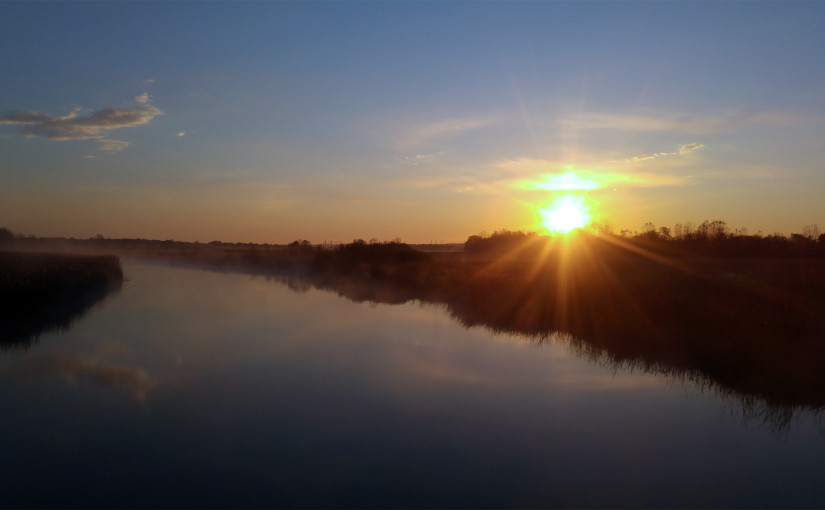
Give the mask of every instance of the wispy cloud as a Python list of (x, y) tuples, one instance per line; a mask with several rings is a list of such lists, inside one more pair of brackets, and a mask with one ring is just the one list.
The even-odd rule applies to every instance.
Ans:
[(417, 154), (406, 156), (402, 156), (394, 158), (397, 161), (403, 164), (411, 166), (415, 166), (428, 165), (433, 163), (438, 159), (444, 156), (456, 152), (452, 149), (445, 150), (427, 154)]
[(123, 150), (128, 147), (132, 143), (126, 141), (117, 140), (113, 139), (95, 138), (95, 140), (99, 145), (99, 150), (109, 152), (115, 152)]
[(150, 101), (151, 97), (148, 93), (149, 92), (145, 92), (140, 95), (136, 96), (135, 96), (134, 100), (139, 103), (144, 104), (148, 103)]
[(118, 151), (130, 146), (129, 142), (110, 139), (103, 134), (111, 130), (146, 125), (155, 117), (164, 113), (150, 104), (143, 104), (131, 108), (124, 109), (112, 108), (105, 108), (85, 116), (78, 116), (79, 108), (64, 116), (54, 116), (34, 111), (16, 111), (0, 114), (0, 124), (20, 126), (17, 134), (27, 137), (40, 137), (56, 141), (75, 140), (95, 140), (100, 144), (99, 149), (105, 151)]
[(77, 108), (65, 116), (51, 116), (40, 112), (26, 111), (14, 111), (0, 114), (0, 124), (37, 124), (49, 122), (65, 121), (76, 118), (77, 114), (81, 109)]
[(464, 133), (493, 125), (499, 122), (499, 119), (493, 116), (475, 116), (473, 117), (465, 117), (441, 119), (424, 123), (403, 129), (397, 136), (394, 144), (397, 149), (406, 151), (418, 148), (434, 142), (442, 143)]
[(696, 143), (692, 143), (690, 144), (682, 145), (678, 150), (671, 152), (664, 152), (634, 156), (625, 160), (627, 162), (637, 162), (654, 159), (662, 157), (685, 155), (704, 147), (704, 144)]
[[(53, 117), (37, 112), (15, 112), (5, 115), (0, 115), (0, 122), (11, 124), (24, 124), (19, 133), (28, 137), (43, 137), (54, 140), (74, 140), (91, 139), (99, 137), (103, 131), (147, 124), (156, 116), (164, 113), (150, 104), (127, 109), (104, 108), (86, 117)], [(28, 120), (19, 120), (22, 116)]]
[(406, 176), (394, 179), (390, 182), (395, 186), (402, 187), (406, 189), (433, 189), (437, 188), (446, 189), (454, 189), (457, 187), (467, 185), (467, 180), (461, 176), (445, 175), (414, 175), (410, 176)]
[(729, 111), (712, 114), (689, 114), (677, 112), (659, 112), (644, 115), (613, 113), (578, 113), (559, 120), (566, 129), (579, 130), (617, 130), (629, 132), (649, 132), (656, 131), (697, 135), (709, 135), (721, 133), (742, 125), (788, 125), (812, 120), (809, 116), (792, 112), (776, 111), (749, 112), (744, 111)]
[(693, 144), (688, 144), (681, 146), (679, 150), (679, 154), (686, 154), (698, 149), (704, 147), (704, 145), (699, 143), (691, 143)]
[(643, 188), (684, 185), (687, 181), (684, 177), (672, 175), (633, 171), (626, 162), (605, 162), (583, 166), (572, 165), (550, 160), (522, 158), (514, 160), (507, 160), (499, 163), (498, 167), (514, 175), (503, 181), (516, 189), (561, 191), (566, 190), (579, 190), (586, 191), (619, 186), (626, 187)]
[(178, 137), (182, 137), (186, 135), (186, 132), (182, 130), (183, 131), (179, 131), (177, 134)]

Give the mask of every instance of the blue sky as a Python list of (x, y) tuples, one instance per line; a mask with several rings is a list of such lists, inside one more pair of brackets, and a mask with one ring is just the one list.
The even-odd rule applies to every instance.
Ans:
[(635, 230), (648, 220), (658, 225), (721, 219), (754, 233), (793, 232), (812, 222), (825, 226), (821, 196), (825, 147), (825, 4), (818, 2), (573, 2), (0, 2), (0, 155), (0, 225), (33, 235), (132, 237), (271, 242), (401, 238), (410, 242), (457, 241), (484, 230), (538, 228), (537, 208), (562, 192), (523, 185), (571, 172), (597, 178), (599, 189), (577, 191), (591, 201), (597, 221)]

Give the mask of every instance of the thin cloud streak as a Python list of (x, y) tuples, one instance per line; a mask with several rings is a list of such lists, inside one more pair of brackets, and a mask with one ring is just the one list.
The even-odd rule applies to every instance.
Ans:
[(102, 134), (110, 130), (146, 125), (155, 117), (164, 114), (161, 110), (149, 104), (144, 104), (132, 108), (125, 109), (105, 108), (86, 116), (78, 117), (79, 108), (64, 116), (53, 116), (41, 112), (27, 111), (16, 111), (0, 114), (0, 124), (11, 125), (19, 125), (18, 134), (30, 138), (40, 137), (55, 141), (78, 140), (95, 140), (100, 144), (99, 149), (105, 151), (119, 151), (129, 146), (130, 142), (108, 139)]
[(410, 166), (428, 165), (433, 163), (438, 159), (444, 156), (455, 153), (453, 149), (446, 150), (428, 154), (417, 154), (409, 156), (405, 156), (394, 158), (401, 163)]
[(491, 116), (480, 116), (478, 117), (466, 117), (437, 120), (405, 130), (401, 135), (396, 137), (395, 146), (400, 150), (412, 150), (433, 142), (444, 142), (456, 136), (475, 130), (491, 126), (499, 122), (498, 118)]
[(28, 111), (13, 111), (0, 115), (0, 124), (38, 124), (53, 121), (63, 121), (72, 119), (76, 117), (78, 112), (81, 109), (77, 108), (65, 116), (52, 116), (40, 112)]
[(704, 147), (704, 144), (696, 143), (689, 144), (683, 145), (677, 150), (672, 152), (665, 152), (643, 155), (641, 155), (626, 159), (625, 162), (631, 163), (654, 159), (662, 157), (685, 155)]
[(496, 166), (519, 176), (503, 181), (515, 189), (553, 191), (574, 190), (586, 191), (620, 186), (624, 187), (643, 188), (686, 185), (688, 180), (684, 177), (643, 172), (630, 171), (627, 167), (627, 162), (608, 162), (579, 169), (575, 166), (554, 161), (528, 158), (503, 161)]
[(109, 152), (115, 152), (123, 150), (132, 144), (130, 142), (112, 139), (96, 138), (95, 142), (99, 143), (99, 150)]
[(710, 135), (722, 133), (742, 125), (772, 125), (781, 126), (813, 121), (810, 116), (787, 111), (765, 111), (763, 112), (728, 112), (716, 115), (690, 114), (670, 112), (648, 115), (602, 113), (582, 113), (569, 116), (558, 121), (567, 129), (580, 130), (615, 130), (633, 132), (652, 132), (656, 131), (697, 135)]

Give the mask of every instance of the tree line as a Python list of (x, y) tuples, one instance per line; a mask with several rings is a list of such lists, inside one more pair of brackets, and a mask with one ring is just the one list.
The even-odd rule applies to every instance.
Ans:
[[(730, 229), (724, 220), (707, 220), (696, 226), (689, 222), (676, 224), (672, 229), (662, 226), (657, 228), (652, 222), (645, 223), (641, 231), (622, 230), (617, 233), (608, 225), (594, 224), (589, 228), (573, 232), (573, 236), (597, 237), (656, 252), (664, 255), (685, 256), (784, 258), (825, 258), (825, 233), (821, 233), (817, 224), (806, 224), (799, 233), (793, 233), (787, 236), (779, 233), (768, 235), (757, 234), (749, 235), (744, 228)], [(504, 229), (488, 234), (470, 235), (464, 243), (464, 250), (469, 253), (493, 253), (520, 249), (531, 244), (537, 248), (544, 242), (550, 241), (559, 235), (542, 236), (534, 232), (512, 231)]]

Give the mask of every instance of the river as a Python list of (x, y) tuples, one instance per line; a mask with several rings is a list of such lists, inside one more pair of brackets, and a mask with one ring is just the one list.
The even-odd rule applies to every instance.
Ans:
[(692, 380), (618, 366), (582, 355), (563, 334), (539, 343), (528, 338), (461, 326), (441, 306), (413, 303), (398, 305), (353, 302), (327, 291), (289, 286), (263, 277), (126, 261), (124, 286), (62, 331), (45, 332), (31, 346), (0, 350), (0, 505), (7, 507), (608, 507), (825, 507), (825, 427), (817, 413), (798, 413), (780, 429), (753, 411), (753, 405)]

